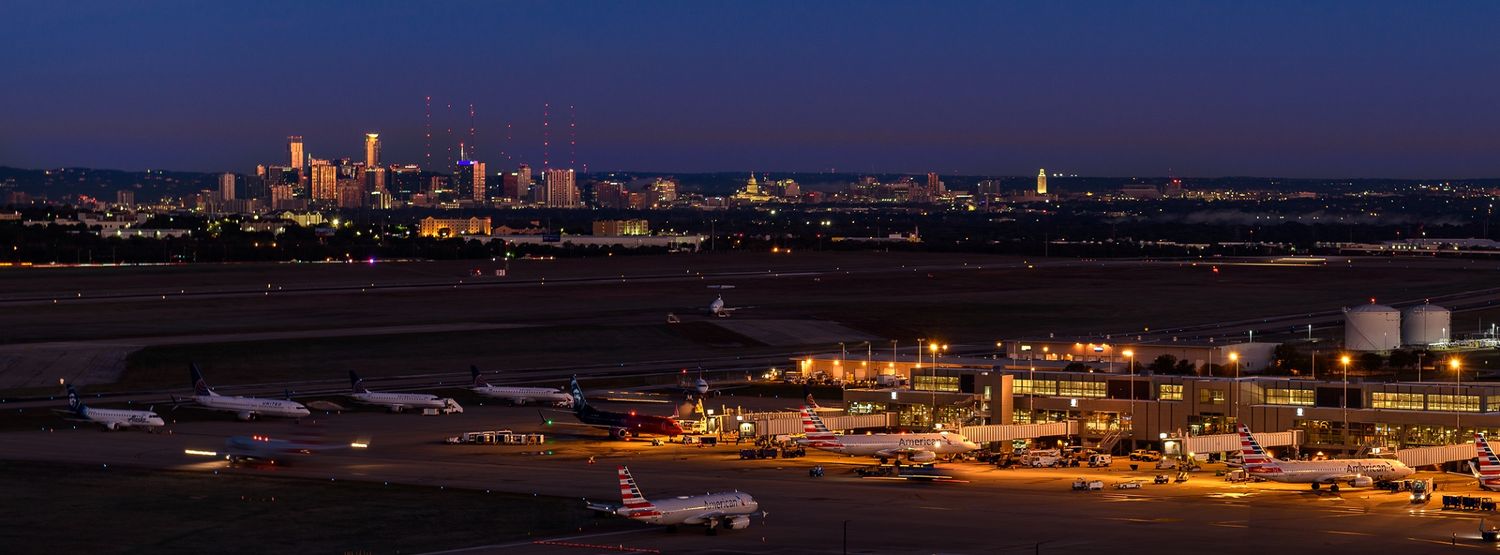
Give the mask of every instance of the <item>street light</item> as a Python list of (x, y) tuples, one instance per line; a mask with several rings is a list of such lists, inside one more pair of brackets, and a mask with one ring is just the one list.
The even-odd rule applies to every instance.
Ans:
[(1240, 375), (1239, 356), (1238, 352), (1229, 352), (1229, 358), (1234, 363), (1235, 369), (1235, 380), (1233, 385), (1231, 402), (1233, 403), (1233, 416), (1236, 424), (1239, 424), (1238, 411), (1239, 406), (1238, 399), (1238, 391), (1240, 387), (1239, 380)]
[(1347, 378), (1351, 357), (1346, 354), (1340, 357), (1340, 361), (1343, 367), (1343, 393), (1341, 397), (1341, 405), (1343, 417), (1343, 436), (1344, 444), (1348, 445), (1349, 429), (1347, 400), (1348, 392), (1348, 382)]
[(1121, 353), (1127, 357), (1130, 375), (1129, 386), (1129, 409), (1127, 416), (1131, 423), (1131, 437), (1130, 446), (1133, 450), (1134, 444), (1133, 419), (1135, 403), (1135, 384), (1134, 351), (1130, 349), (1126, 349)]
[(1463, 397), (1461, 381), (1461, 364), (1458, 358), (1454, 357), (1449, 359), (1449, 366), (1454, 371), (1456, 380), (1456, 393), (1454, 401), (1455, 419), (1455, 444), (1461, 436), (1461, 401)]

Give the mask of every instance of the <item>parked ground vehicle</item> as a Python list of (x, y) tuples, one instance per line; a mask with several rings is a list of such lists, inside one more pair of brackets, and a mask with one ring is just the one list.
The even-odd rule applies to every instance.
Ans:
[(1120, 482), (1117, 483), (1113, 486), (1117, 489), (1141, 489), (1142, 485), (1140, 480), (1130, 480), (1132, 481)]
[(1129, 459), (1135, 461), (1153, 462), (1160, 461), (1162, 457), (1161, 452), (1154, 450), (1138, 449), (1129, 453)]
[(1076, 491), (1095, 491), (1104, 489), (1104, 484), (1102, 480), (1088, 480), (1084, 478), (1078, 478), (1072, 485), (1072, 489)]
[(1164, 474), (1159, 474), (1155, 476), (1154, 481), (1155, 484), (1166, 484), (1170, 481), (1168, 477)]
[(1054, 450), (1030, 450), (1020, 457), (1020, 464), (1024, 466), (1038, 468), (1062, 466), (1064, 461), (1058, 451)]
[(1112, 456), (1108, 454), (1093, 454), (1088, 457), (1087, 465), (1092, 468), (1108, 467), (1112, 465)]

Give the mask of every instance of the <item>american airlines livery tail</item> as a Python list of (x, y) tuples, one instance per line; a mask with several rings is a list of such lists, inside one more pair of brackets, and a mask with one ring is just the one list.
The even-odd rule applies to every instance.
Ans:
[(1330, 484), (1330, 490), (1337, 492), (1341, 481), (1353, 487), (1370, 487), (1375, 481), (1398, 480), (1414, 474), (1414, 470), (1398, 460), (1373, 458), (1312, 461), (1279, 461), (1271, 457), (1260, 445), (1247, 426), (1240, 424), (1238, 428), (1241, 446), (1240, 450), (1246, 472), (1251, 476), (1271, 481), (1310, 484), (1313, 490), (1318, 490), (1322, 484)]
[(695, 496), (680, 496), (653, 502), (645, 498), (627, 467), (619, 466), (617, 470), (622, 505), (612, 511), (617, 515), (649, 524), (673, 527), (680, 525), (703, 525), (711, 536), (719, 529), (744, 529), (750, 525), (750, 516), (759, 510), (759, 505), (749, 494), (737, 492), (713, 493)]
[(1472, 470), (1480, 488), (1489, 491), (1500, 491), (1500, 459), (1491, 448), (1483, 434), (1475, 434), (1475, 442), (1477, 454), (1477, 465)]

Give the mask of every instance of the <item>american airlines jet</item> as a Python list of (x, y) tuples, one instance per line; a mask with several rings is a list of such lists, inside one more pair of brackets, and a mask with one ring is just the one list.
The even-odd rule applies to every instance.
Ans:
[(143, 428), (148, 430), (165, 425), (163, 419), (153, 411), (149, 411), (110, 409), (100, 409), (87, 407), (79, 397), (73, 385), (69, 384), (67, 388), (67, 395), (69, 411), (78, 420), (100, 424), (107, 430), (112, 431), (129, 428)]
[(447, 399), (428, 394), (380, 392), (371, 392), (363, 385), (363, 381), (352, 369), (349, 373), (352, 392), (349, 397), (360, 403), (387, 407), (393, 412), (400, 412), (406, 408), (425, 409), (438, 409), (447, 412), (462, 412), (462, 408), (453, 399)]
[(836, 435), (824, 423), (818, 414), (803, 405), (801, 412), (806, 437), (797, 441), (802, 445), (845, 455), (890, 458), (905, 455), (913, 462), (931, 462), (941, 455), (955, 455), (978, 449), (978, 445), (959, 434), (950, 432), (896, 434)]
[(1246, 425), (1241, 424), (1238, 428), (1241, 444), (1241, 453), (1245, 470), (1250, 476), (1276, 482), (1311, 484), (1312, 490), (1318, 490), (1324, 484), (1329, 484), (1332, 492), (1338, 492), (1340, 482), (1348, 483), (1352, 487), (1368, 487), (1378, 480), (1398, 480), (1414, 474), (1414, 470), (1398, 460), (1377, 458), (1310, 461), (1279, 461), (1271, 457), (1259, 444)]
[(593, 508), (649, 524), (673, 527), (680, 525), (704, 526), (711, 536), (720, 528), (742, 530), (750, 526), (750, 516), (759, 510), (758, 502), (749, 494), (740, 492), (712, 493), (694, 496), (681, 496), (668, 499), (649, 500), (644, 497), (626, 466), (619, 466), (617, 470), (623, 505), (617, 507), (611, 506), (590, 505)]
[(200, 406), (212, 410), (234, 412), (239, 420), (247, 421), (263, 416), (298, 418), (306, 417), (311, 413), (304, 405), (293, 401), (261, 398), (219, 395), (208, 385), (196, 363), (190, 366), (194, 390), (194, 402)]

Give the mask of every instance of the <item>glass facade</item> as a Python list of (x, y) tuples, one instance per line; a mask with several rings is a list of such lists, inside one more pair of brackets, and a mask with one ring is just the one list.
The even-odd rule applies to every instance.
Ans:
[(1105, 382), (1099, 381), (1065, 380), (1058, 383), (1058, 395), (1064, 397), (1104, 398), (1107, 393), (1107, 386)]
[(1296, 387), (1287, 387), (1269, 386), (1264, 389), (1264, 403), (1271, 405), (1306, 406), (1313, 406), (1315, 402), (1315, 395), (1312, 389)]
[(1204, 389), (1199, 389), (1199, 402), (1205, 404), (1221, 404), (1225, 403), (1227, 392), (1220, 389)]
[(1431, 394), (1427, 396), (1427, 410), (1438, 411), (1479, 412), (1479, 396), (1475, 395)]
[(1424, 395), (1419, 393), (1371, 392), (1371, 408), (1381, 409), (1420, 410), (1425, 410)]
[(1055, 396), (1057, 393), (1057, 380), (1033, 380), (1022, 378), (1015, 378), (1013, 381), (1013, 393), (1017, 395), (1031, 395)]
[(1158, 399), (1168, 401), (1179, 401), (1183, 400), (1184, 392), (1184, 386), (1180, 384), (1160, 384), (1158, 388)]
[(949, 376), (917, 375), (912, 377), (912, 389), (922, 391), (959, 392), (959, 376)]

